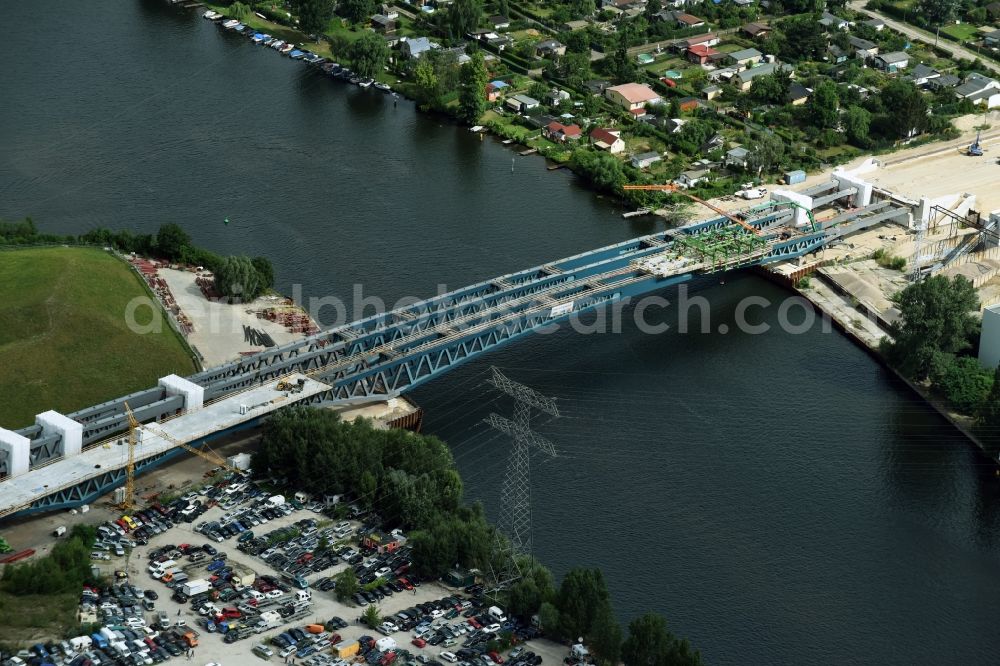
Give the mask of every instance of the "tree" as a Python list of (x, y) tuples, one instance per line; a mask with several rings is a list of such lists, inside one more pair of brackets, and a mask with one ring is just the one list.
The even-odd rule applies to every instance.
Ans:
[(899, 79), (894, 79), (880, 92), (880, 101), (886, 112), (884, 125), (898, 138), (906, 138), (923, 132), (928, 127), (927, 104), (926, 100), (919, 90), (910, 82)]
[(511, 586), (507, 593), (507, 609), (514, 616), (524, 619), (528, 619), (539, 611), (543, 603), (550, 601), (555, 597), (555, 589), (554, 582), (551, 572), (545, 567), (533, 559), (527, 558), (519, 564), (524, 575), (515, 583)]
[(632, 621), (629, 625), (629, 636), (622, 646), (621, 656), (625, 666), (701, 666), (700, 652), (692, 652), (686, 641), (677, 639), (669, 630), (665, 619), (660, 615), (649, 613)]
[(439, 104), (439, 99), (441, 94), (440, 85), (433, 63), (430, 58), (420, 58), (414, 70), (414, 78), (418, 93), (418, 99), (431, 108), (436, 108)]
[(461, 118), (471, 125), (477, 124), (481, 116), (485, 113), (487, 106), (486, 93), (485, 89), (488, 83), (488, 74), (484, 58), (481, 52), (477, 51), (471, 55), (470, 61), (464, 64), (461, 69), (461, 80), (459, 96), (459, 114)]
[(953, 354), (937, 354), (931, 364), (930, 376), (935, 388), (943, 393), (953, 408), (959, 412), (966, 414), (974, 414), (981, 410), (993, 387), (994, 371), (982, 368), (976, 358), (965, 356), (957, 357)]
[(336, 598), (341, 602), (345, 602), (351, 599), (359, 590), (358, 580), (353, 569), (349, 567), (340, 573), (335, 578), (336, 585), (335, 588)]
[(303, 30), (310, 34), (319, 34), (325, 29), (333, 13), (333, 0), (296, 0), (296, 7), (299, 20), (299, 27)]
[(845, 130), (849, 140), (861, 147), (866, 146), (868, 141), (869, 129), (871, 121), (871, 115), (865, 108), (855, 105), (851, 105), (847, 110), (844, 117), (844, 122)]
[(918, 7), (919, 14), (926, 18), (933, 25), (940, 25), (948, 21), (955, 16), (959, 5), (957, 0), (919, 0)]
[(232, 18), (241, 22), (247, 20), (252, 15), (252, 11), (249, 6), (242, 2), (237, 1), (231, 4), (227, 12), (227, 15)]
[(265, 257), (259, 256), (252, 259), (252, 263), (257, 272), (262, 289), (271, 289), (274, 285), (274, 271), (272, 263)]
[(375, 78), (383, 69), (389, 57), (389, 49), (384, 39), (375, 33), (371, 32), (365, 32), (350, 46), (350, 58), (356, 72), (363, 78)]
[(883, 339), (883, 350), (890, 362), (904, 374), (915, 379), (922, 379), (927, 376), (937, 353), (955, 354), (969, 348), (979, 328), (979, 321), (975, 315), (979, 308), (979, 299), (971, 282), (960, 275), (951, 280), (941, 275), (935, 275), (908, 286), (891, 299), (900, 311), (899, 319), (888, 327), (892, 341)]
[(263, 290), (258, 273), (250, 258), (243, 256), (231, 256), (224, 258), (215, 271), (215, 284), (220, 293), (231, 299), (239, 299), (246, 303), (255, 299)]
[(499, 15), (505, 17), (505, 18), (510, 16), (509, 0), (498, 0), (497, 5), (497, 10)]
[(578, 637), (588, 637), (592, 635), (596, 619), (603, 614), (605, 609), (610, 610), (610, 598), (600, 569), (575, 568), (568, 571), (560, 586), (556, 602), (559, 609), (560, 624), (559, 635), (572, 640)]
[(838, 111), (839, 99), (837, 86), (832, 80), (824, 79), (814, 87), (813, 93), (808, 102), (807, 111), (812, 125), (821, 129), (833, 128), (837, 126), (839, 117)]
[(818, 21), (819, 16), (812, 14), (807, 14), (783, 20), (779, 23), (780, 33), (774, 38), (779, 47), (778, 52), (785, 61), (812, 60), (818, 60), (823, 56), (828, 44), (826, 35)]
[(622, 633), (621, 628), (614, 616), (609, 603), (601, 607), (593, 620), (590, 635), (590, 643), (592, 651), (596, 654), (601, 664), (619, 664), (622, 641)]
[(539, 622), (543, 631), (552, 636), (557, 636), (560, 623), (559, 610), (553, 603), (547, 602), (543, 602), (539, 609)]
[(375, 6), (375, 0), (340, 0), (338, 7), (339, 12), (352, 23), (359, 23), (366, 20), (373, 14)]
[(450, 6), (447, 13), (447, 25), (451, 39), (462, 39), (467, 33), (471, 32), (477, 28), (482, 17), (483, 9), (482, 0), (455, 0)]
[(981, 405), (977, 415), (979, 425), (990, 429), (995, 437), (998, 428), (1000, 430), (1000, 366), (994, 371), (994, 379), (992, 387), (988, 395)]
[(778, 67), (772, 73), (754, 77), (749, 93), (759, 103), (781, 105), (785, 105), (791, 82), (791, 71), (784, 67)]
[(773, 134), (766, 133), (761, 135), (752, 142), (748, 162), (748, 168), (760, 174), (772, 171), (778, 167), (784, 155), (785, 145), (781, 138)]
[(163, 257), (172, 261), (178, 261), (182, 259), (187, 251), (191, 246), (191, 240), (189, 235), (178, 225), (174, 223), (168, 223), (161, 226), (158, 231), (156, 238), (156, 246), (158, 251)]
[(611, 192), (618, 192), (626, 181), (626, 175), (621, 161), (608, 153), (596, 151), (584, 148), (578, 148), (571, 154), (570, 165), (574, 170), (589, 178), (594, 185), (599, 189)]
[(373, 629), (379, 626), (382, 620), (380, 610), (376, 604), (369, 604), (365, 609), (362, 614), (361, 620), (368, 626)]

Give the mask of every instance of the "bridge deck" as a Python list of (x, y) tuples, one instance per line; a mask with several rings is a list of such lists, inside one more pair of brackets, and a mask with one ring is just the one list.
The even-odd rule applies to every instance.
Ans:
[[(207, 405), (201, 409), (172, 418), (159, 423), (142, 426), (141, 443), (136, 446), (135, 458), (137, 462), (163, 453), (177, 446), (159, 433), (163, 433), (183, 443), (195, 442), (211, 434), (232, 428), (288, 405), (329, 390), (328, 384), (300, 375), (292, 375), (289, 379), (294, 382), (301, 378), (306, 380), (301, 392), (292, 394), (277, 391), (277, 380), (231, 395)], [(127, 460), (127, 446), (115, 444), (105, 444), (93, 447), (78, 455), (60, 459), (4, 481), (0, 495), (0, 515), (4, 515), (64, 488), (76, 485), (103, 474), (112, 469), (125, 467)], [(240, 413), (241, 404), (248, 407), (245, 414)]]

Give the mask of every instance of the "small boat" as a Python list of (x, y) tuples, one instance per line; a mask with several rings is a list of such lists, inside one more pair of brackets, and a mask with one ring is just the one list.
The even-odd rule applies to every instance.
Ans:
[(485, 127), (480, 125), (476, 125), (470, 128), (470, 132), (478, 133), (484, 131)]
[(279, 39), (278, 39), (271, 43), (270, 47), (277, 50), (281, 48), (285, 45), (285, 42)]
[(239, 25), (239, 21), (234, 19), (230, 19), (225, 21), (221, 24), (223, 28), (228, 29), (233, 29), (237, 25)]
[(352, 84), (357, 85), (361, 82), (361, 78), (359, 77), (351, 77), (348, 81)]
[(341, 78), (348, 81), (355, 76), (352, 70), (345, 68), (342, 69), (338, 75), (340, 79)]
[(299, 59), (303, 58), (305, 54), (301, 51), (296, 49), (289, 52), (289, 57), (293, 59)]
[(357, 85), (363, 88), (367, 88), (371, 86), (374, 82), (374, 80), (370, 78), (365, 78), (358, 81)]
[(236, 24), (232, 29), (238, 33), (242, 33), (246, 28), (246, 26), (240, 23)]
[(212, 10), (208, 10), (203, 14), (203, 18), (210, 20), (214, 20), (221, 17), (222, 15)]
[(279, 51), (283, 54), (287, 54), (294, 50), (294, 45), (286, 43), (286, 44), (279, 49)]
[(384, 92), (389, 92), (391, 89), (389, 85), (381, 82), (377, 81), (373, 84), (375, 88), (380, 90)]
[(255, 33), (251, 38), (253, 42), (259, 44), (264, 41), (266, 37), (264, 34), (260, 33)]
[(271, 45), (276, 41), (274, 37), (269, 37), (263, 41), (263, 45), (265, 46), (269, 46)]

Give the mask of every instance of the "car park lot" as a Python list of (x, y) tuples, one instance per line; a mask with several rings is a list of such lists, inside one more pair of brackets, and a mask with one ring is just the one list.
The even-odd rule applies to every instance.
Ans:
[[(336, 642), (354, 642), (367, 635), (373, 641), (390, 637), (397, 648), (369, 651), (369, 663), (492, 664), (498, 658), (524, 666), (537, 662), (525, 657), (533, 653), (545, 663), (561, 663), (567, 648), (538, 638), (529, 642), (520, 661), (501, 655), (477, 654), (485, 644), (484, 629), (499, 630), (502, 624), (487, 615), (488, 602), (470, 608), (477, 600), (437, 582), (408, 582), (406, 546), (390, 555), (363, 554), (357, 533), (362, 526), (359, 521), (331, 520), (316, 507), (298, 509), (253, 490), (252, 485), (233, 492), (186, 496), (172, 512), (196, 507), (171, 528), (144, 535), (145, 544), (136, 547), (127, 564), (131, 584), (159, 597), (147, 600), (143, 621), (155, 632), (162, 623), (170, 626), (162, 634), (175, 640), (160, 641), (185, 652), (192, 637), (196, 643), (192, 658), (203, 663), (242, 664), (254, 659), (282, 660), (289, 658), (313, 666), (337, 663)], [(357, 622), (363, 608), (336, 601), (330, 578), (354, 565), (361, 581), (378, 581), (378, 589), (371, 591), (383, 617), (393, 621), (376, 632)], [(219, 598), (198, 596), (202, 581), (210, 581)], [(185, 581), (172, 591), (152, 573)], [(176, 590), (190, 589), (196, 596), (185, 600)], [(316, 551), (321, 539), (332, 546), (326, 553)], [(342, 618), (345, 626), (335, 626), (332, 618)]]

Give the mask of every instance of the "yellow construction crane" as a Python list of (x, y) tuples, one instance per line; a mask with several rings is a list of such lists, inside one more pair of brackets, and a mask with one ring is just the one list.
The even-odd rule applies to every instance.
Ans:
[(135, 448), (138, 442), (138, 434), (140, 425), (126, 401), (124, 407), (129, 423), (127, 440), (128, 454), (126, 469), (125, 493), (121, 504), (117, 505), (121, 510), (126, 511), (131, 510), (134, 505), (134, 478), (135, 456)]
[(160, 437), (183, 449), (208, 461), (217, 466), (221, 467), (230, 472), (242, 473), (240, 470), (228, 464), (224, 458), (210, 449), (207, 451), (193, 447), (186, 443), (180, 441), (160, 429), (155, 429), (147, 426), (147, 430), (152, 434)]

